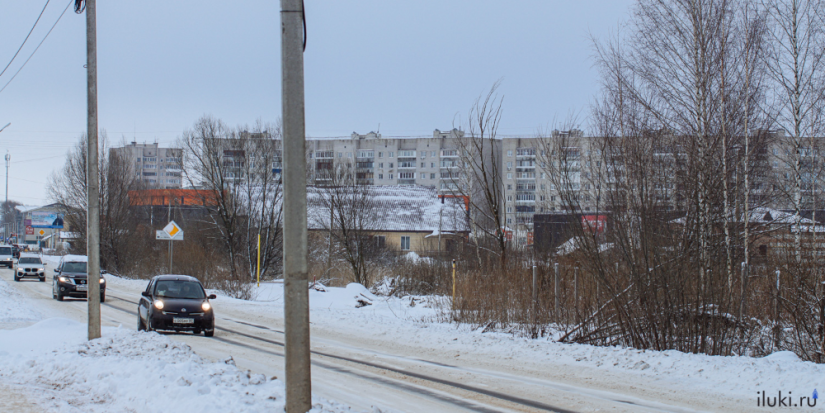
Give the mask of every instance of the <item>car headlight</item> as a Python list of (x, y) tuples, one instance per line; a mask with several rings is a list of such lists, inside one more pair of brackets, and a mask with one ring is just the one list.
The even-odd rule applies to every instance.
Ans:
[(69, 279), (67, 277), (61, 276), (57, 278), (60, 282), (64, 282), (65, 283), (69, 282)]
[(202, 310), (205, 311), (209, 311), (211, 308), (211, 304), (207, 302), (204, 302), (202, 305)]
[(23, 270), (18, 268), (17, 272), (19, 273), (23, 273), (24, 271)]
[(164, 305), (162, 301), (158, 300), (155, 300), (153, 304), (158, 310), (162, 310), (164, 307)]
[(100, 285), (101, 284), (105, 283), (105, 279), (101, 277), (99, 280)]

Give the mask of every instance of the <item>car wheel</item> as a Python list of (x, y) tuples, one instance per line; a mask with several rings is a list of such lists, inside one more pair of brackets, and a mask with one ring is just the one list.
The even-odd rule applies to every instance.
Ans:
[(60, 291), (59, 290), (55, 292), (55, 297), (57, 301), (63, 301), (64, 298)]
[(19, 282), (20, 280), (20, 278), (15, 275), (14, 277), (14, 281), (16, 282)]
[(145, 331), (150, 332), (154, 331), (154, 330), (151, 324), (151, 318), (148, 318), (146, 321), (145, 327)]
[(145, 331), (146, 329), (144, 326), (144, 324), (141, 319), (140, 316), (138, 316), (137, 321), (137, 330), (140, 331)]
[(46, 278), (45, 280), (45, 277), (40, 277), (39, 280), (41, 282), (45, 282)]
[(199, 335), (201, 334), (201, 330), (194, 330), (193, 333), (195, 335)]
[(100, 295), (100, 303), (104, 303), (105, 301), (105, 295), (106, 294), (102, 293)]
[(214, 335), (214, 329), (212, 330), (208, 330), (210, 331), (205, 330), (204, 332), (204, 336), (207, 337), (213, 337)]

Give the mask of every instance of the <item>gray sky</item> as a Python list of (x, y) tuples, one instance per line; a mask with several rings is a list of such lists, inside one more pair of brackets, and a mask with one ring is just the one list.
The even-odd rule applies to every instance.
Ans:
[[(579, 113), (582, 121), (599, 89), (589, 36), (604, 37), (629, 17), (633, 0), (519, 1), (465, 0), (420, 0), (326, 1), (306, 0), (308, 41), (305, 57), (307, 134), (311, 136), (341, 136), (378, 129), (385, 136), (422, 136), (460, 124), (474, 100), (500, 78), (504, 105), (501, 134), (529, 135), (572, 113)], [(275, 120), (280, 116), (280, 74), (279, 1), (270, 0), (219, 1), (215, 0), (99, 1), (98, 8), (99, 124), (113, 142), (127, 141), (171, 143), (203, 114), (210, 114), (233, 126)], [(47, 203), (47, 184), (50, 174), (64, 163), (65, 154), (86, 128), (85, 17), (69, 9), (31, 60), (0, 95), (0, 128), (10, 121), (12, 125), (0, 134), (0, 150), (10, 151), (9, 198), (28, 204)], [(47, 0), (4, 1), (0, 21), (0, 71), (10, 62)], [(37, 27), (15, 61), (0, 78), (1, 89), (26, 60), (70, 0), (51, 0)]]

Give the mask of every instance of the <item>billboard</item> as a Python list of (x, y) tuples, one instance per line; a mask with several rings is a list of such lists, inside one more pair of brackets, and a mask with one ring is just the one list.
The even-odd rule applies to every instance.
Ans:
[(32, 212), (31, 223), (31, 227), (36, 228), (63, 228), (63, 214), (55, 212)]

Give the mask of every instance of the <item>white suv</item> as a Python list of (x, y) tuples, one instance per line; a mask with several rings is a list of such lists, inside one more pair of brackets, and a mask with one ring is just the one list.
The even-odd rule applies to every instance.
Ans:
[(38, 277), (40, 282), (45, 282), (45, 264), (38, 255), (22, 253), (17, 261), (14, 271), (14, 281), (18, 281), (23, 278), (28, 277)]

